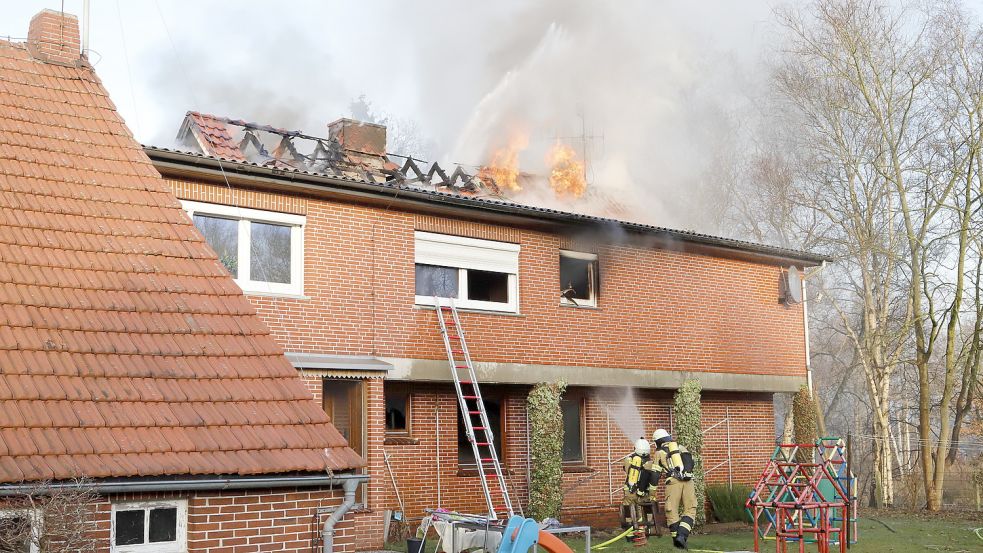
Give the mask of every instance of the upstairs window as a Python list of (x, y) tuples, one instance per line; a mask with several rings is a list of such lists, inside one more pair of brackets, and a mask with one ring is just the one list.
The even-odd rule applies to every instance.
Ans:
[(183, 208), (190, 214), (195, 225), (244, 292), (298, 295), (303, 294), (303, 227), (307, 218), (302, 216), (188, 201), (182, 201)]
[(567, 305), (586, 307), (596, 307), (599, 288), (597, 264), (598, 266), (598, 258), (596, 254), (585, 253), (561, 250), (559, 262), (560, 284), (560, 302)]
[(112, 507), (111, 542), (111, 552), (116, 553), (177, 553), (186, 551), (187, 539), (187, 502), (183, 500), (171, 500), (167, 501), (133, 502), (114, 503)]
[(458, 307), (493, 311), (516, 312), (518, 308), (518, 258), (520, 247), (515, 244), (424, 232), (415, 232), (415, 292), (417, 304), (432, 305), (434, 296), (454, 299)]

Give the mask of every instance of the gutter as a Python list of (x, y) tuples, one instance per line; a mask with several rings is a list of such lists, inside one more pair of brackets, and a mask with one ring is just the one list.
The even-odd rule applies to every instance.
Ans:
[(438, 206), (477, 211), (541, 222), (568, 225), (591, 225), (603, 228), (612, 224), (626, 231), (655, 237), (670, 244), (681, 242), (734, 253), (741, 253), (778, 262), (796, 261), (810, 266), (833, 260), (825, 256), (700, 234), (611, 219), (503, 202), (468, 198), (446, 193), (432, 192), (400, 187), (391, 184), (371, 182), (295, 170), (291, 171), (226, 160), (198, 154), (144, 146), (144, 150), (158, 169), (165, 168), (180, 173), (193, 169), (223, 181), (231, 174), (238, 178), (269, 186), (272, 181), (313, 192), (332, 192), (369, 198), (395, 200), (432, 210)]
[[(177, 480), (129, 480), (114, 482), (94, 482), (91, 487), (95, 493), (104, 494), (173, 491), (210, 491), (289, 487), (314, 487), (343, 485), (348, 486), (351, 481), (355, 488), (359, 483), (368, 481), (369, 475), (347, 474), (330, 475), (282, 477), (273, 476), (267, 477), (218, 478)], [(0, 497), (22, 495), (38, 489), (38, 485), (0, 485)], [(81, 486), (77, 481), (51, 483), (43, 486), (52, 489), (72, 489)]]

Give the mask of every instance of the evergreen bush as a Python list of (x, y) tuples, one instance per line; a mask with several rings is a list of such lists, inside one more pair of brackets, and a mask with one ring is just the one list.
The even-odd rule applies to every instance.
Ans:
[[(807, 386), (802, 385), (793, 398), (793, 417), (794, 441), (798, 444), (814, 444), (818, 439), (818, 428), (816, 416), (816, 408), (813, 397)], [(812, 449), (804, 449), (799, 451), (797, 458), (798, 462), (811, 462)]]
[(702, 387), (699, 380), (686, 380), (675, 394), (674, 417), (674, 430), (676, 442), (685, 447), (692, 454), (694, 461), (694, 484), (697, 502), (697, 512), (696, 523), (701, 524), (705, 522), (705, 495), (702, 456), (703, 437), (701, 425), (701, 395)]
[(712, 510), (714, 518), (719, 522), (750, 522), (750, 517), (746, 510), (745, 505), (750, 493), (750, 487), (738, 485), (732, 487), (724, 483), (707, 486), (706, 491)]
[(530, 433), (531, 475), (529, 514), (535, 519), (541, 521), (547, 518), (558, 518), (563, 501), (562, 478), (563, 438), (564, 434), (560, 401), (567, 385), (563, 382), (543, 383), (533, 387), (527, 398)]

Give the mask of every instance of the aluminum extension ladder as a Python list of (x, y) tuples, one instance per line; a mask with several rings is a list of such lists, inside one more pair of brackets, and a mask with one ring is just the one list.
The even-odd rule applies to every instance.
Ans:
[(468, 439), (471, 444), (487, 506), (490, 520), (500, 520), (504, 514), (506, 518), (515, 515), (494, 441), (494, 432), (490, 423), (457, 311), (452, 298), (444, 304), (444, 299), (434, 297), (436, 312), (452, 375), (462, 417)]

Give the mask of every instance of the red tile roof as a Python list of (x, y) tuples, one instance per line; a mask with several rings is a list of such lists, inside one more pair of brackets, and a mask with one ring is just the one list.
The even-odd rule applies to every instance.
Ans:
[(0, 40), (0, 418), (0, 483), (48, 479), (183, 475), (251, 475), (350, 469), (363, 464), (308, 393), (266, 328), (183, 211), (124, 124), (91, 67), (55, 65), (33, 60), (24, 46)]

